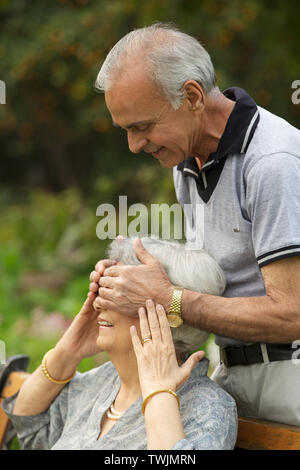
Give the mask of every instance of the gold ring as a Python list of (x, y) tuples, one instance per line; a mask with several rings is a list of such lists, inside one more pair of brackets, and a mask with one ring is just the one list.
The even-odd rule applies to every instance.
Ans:
[(152, 338), (150, 334), (149, 336), (147, 336), (143, 338), (142, 339), (143, 343), (146, 343), (148, 341), (152, 341)]

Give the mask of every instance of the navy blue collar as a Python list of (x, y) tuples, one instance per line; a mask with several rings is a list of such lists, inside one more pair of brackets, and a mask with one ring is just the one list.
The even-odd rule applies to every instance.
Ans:
[(214, 167), (218, 162), (227, 157), (228, 154), (242, 154), (246, 152), (259, 121), (259, 114), (257, 106), (254, 100), (242, 89), (238, 87), (231, 87), (222, 93), (228, 98), (235, 101), (235, 105), (230, 115), (226, 124), (225, 129), (219, 142), (216, 152), (210, 154), (200, 171), (194, 157), (189, 157), (177, 165), (177, 169), (183, 172), (187, 176), (194, 176), (198, 177), (202, 171), (207, 171), (210, 167)]

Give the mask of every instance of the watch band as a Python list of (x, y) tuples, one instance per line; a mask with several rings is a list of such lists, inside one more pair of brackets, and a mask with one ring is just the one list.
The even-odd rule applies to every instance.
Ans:
[(181, 311), (181, 304), (183, 288), (179, 287), (180, 286), (175, 286), (174, 289), (171, 303), (167, 317), (169, 322), (170, 327), (178, 327), (183, 323)]

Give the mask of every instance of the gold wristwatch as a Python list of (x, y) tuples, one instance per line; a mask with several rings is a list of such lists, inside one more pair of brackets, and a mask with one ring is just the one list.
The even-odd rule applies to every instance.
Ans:
[(167, 317), (170, 327), (176, 328), (178, 327), (183, 323), (181, 311), (181, 300), (182, 296), (183, 288), (176, 286), (174, 288), (173, 295), (169, 311), (167, 315)]

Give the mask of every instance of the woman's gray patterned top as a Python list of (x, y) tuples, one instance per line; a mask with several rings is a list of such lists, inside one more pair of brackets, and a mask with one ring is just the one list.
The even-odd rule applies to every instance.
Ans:
[[(102, 416), (113, 402), (120, 388), (120, 380), (116, 370), (110, 361), (85, 373), (78, 373), (62, 390), (46, 411), (38, 415), (30, 416), (19, 416), (12, 414), (17, 395), (4, 400), (2, 405), (4, 410), (11, 420), (17, 432), (22, 448), (27, 449), (57, 449), (131, 450), (147, 450), (147, 445), (144, 418), (141, 412), (142, 397), (132, 404), (123, 415), (104, 436), (97, 440), (99, 434)], [(237, 430), (237, 416), (235, 403), (231, 396), (207, 377), (208, 359), (203, 359), (194, 368), (190, 377), (177, 392), (180, 399), (180, 410), (185, 434), (185, 438), (178, 441), (172, 449), (176, 450), (217, 449), (232, 449), (235, 445)]]

